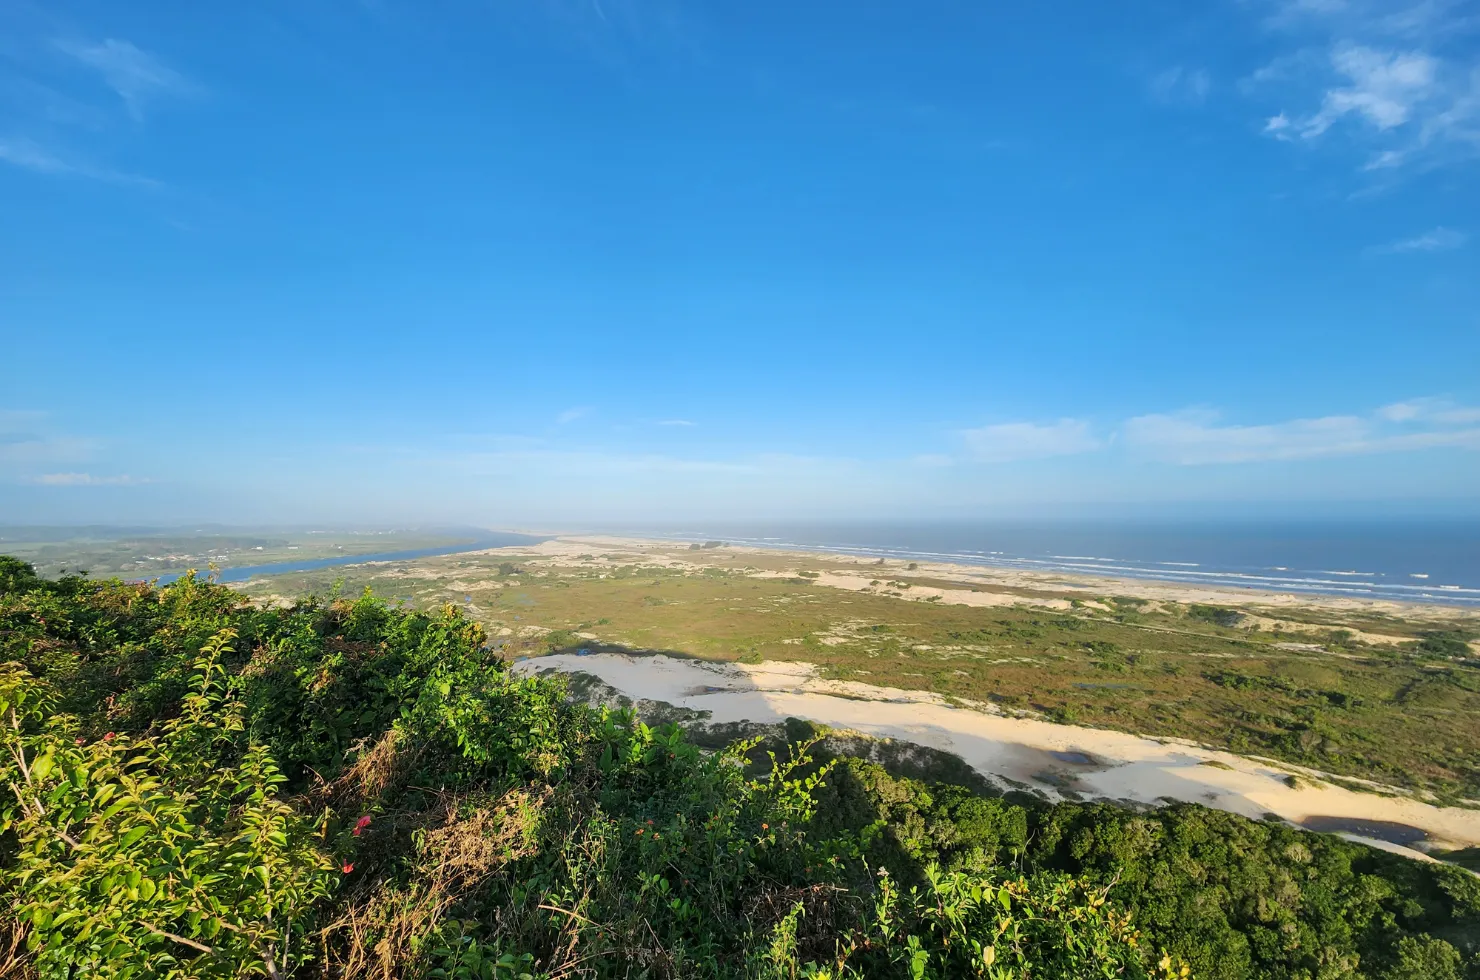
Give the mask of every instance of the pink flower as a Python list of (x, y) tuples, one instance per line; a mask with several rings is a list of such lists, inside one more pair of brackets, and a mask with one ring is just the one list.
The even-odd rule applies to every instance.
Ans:
[(103, 736), (103, 740), (111, 742), (115, 737), (115, 733), (110, 731)]
[(351, 862), (346, 862), (342, 867), (342, 873), (347, 874), (351, 873), (354, 868), (354, 864)]
[(370, 825), (372, 821), (372, 817), (368, 815), (364, 815), (359, 818), (352, 832), (353, 836), (359, 836), (364, 829)]

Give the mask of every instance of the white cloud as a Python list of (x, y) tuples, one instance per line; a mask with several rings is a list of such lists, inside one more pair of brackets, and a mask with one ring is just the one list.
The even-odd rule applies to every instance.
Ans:
[(1204, 410), (1145, 415), (1128, 420), (1123, 427), (1124, 442), (1136, 455), (1180, 465), (1224, 464), (1305, 459), (1409, 451), (1432, 448), (1480, 449), (1480, 428), (1464, 427), (1480, 421), (1480, 411), (1428, 400), (1387, 405), (1369, 417), (1348, 415), (1300, 419), (1257, 425), (1220, 424), (1217, 413)]
[(1369, 426), (1360, 417), (1336, 416), (1251, 426), (1217, 424), (1217, 414), (1205, 411), (1185, 411), (1171, 414), (1154, 414), (1136, 417), (1126, 422), (1123, 430), (1126, 443), (1133, 450), (1160, 460), (1186, 465), (1245, 462), (1258, 460), (1293, 459), (1356, 452), (1367, 438)]
[(560, 413), (555, 420), (557, 424), (564, 425), (577, 420), (589, 414), (589, 408), (577, 406), (568, 409)]
[(60, 472), (40, 475), (25, 481), (44, 486), (106, 486), (137, 485), (153, 481), (131, 477), (125, 474), (121, 475), (100, 476), (88, 473), (76, 472)]
[(0, 140), (0, 159), (15, 166), (41, 173), (70, 173), (72, 168), (53, 155), (45, 151), (33, 142), (26, 140), (13, 140)]
[(1425, 423), (1439, 425), (1463, 425), (1480, 423), (1480, 409), (1458, 405), (1446, 398), (1420, 398), (1391, 404), (1379, 409), (1378, 414), (1384, 420), (1397, 423)]
[(46, 413), (33, 411), (3, 410), (0, 414), (0, 464), (24, 467), (75, 462), (87, 459), (92, 449), (92, 443), (88, 440), (52, 431)]
[(1178, 103), (1199, 104), (1206, 100), (1211, 88), (1211, 77), (1205, 69), (1188, 69), (1181, 66), (1174, 66), (1159, 73), (1150, 80), (1150, 88), (1152, 95), (1160, 101), (1168, 103)]
[(1380, 131), (1387, 131), (1406, 124), (1421, 106), (1439, 95), (1437, 59), (1420, 52), (1384, 52), (1357, 45), (1349, 45), (1333, 50), (1331, 57), (1332, 67), (1350, 83), (1326, 90), (1319, 112), (1298, 124), (1301, 137), (1309, 139), (1322, 135), (1342, 118), (1355, 114)]
[(1340, 12), (1349, 9), (1349, 4), (1344, 0), (1292, 0), (1275, 16), (1290, 19), (1303, 15), (1317, 14), (1322, 15)]
[(148, 178), (119, 172), (69, 160), (59, 156), (30, 140), (0, 138), (0, 161), (36, 173), (58, 176), (80, 177), (112, 183), (154, 188), (160, 186), (158, 182)]
[(1422, 416), (1423, 408), (1419, 402), (1403, 402), (1386, 405), (1378, 411), (1379, 416), (1390, 422), (1406, 422), (1416, 420)]
[(1055, 423), (1042, 425), (1028, 422), (1006, 423), (965, 430), (962, 434), (973, 456), (983, 462), (1003, 462), (1078, 454), (1098, 449), (1101, 443), (1093, 436), (1087, 422), (1066, 418)]
[(1430, 252), (1456, 249), (1464, 245), (1468, 239), (1468, 234), (1443, 227), (1437, 227), (1427, 232), (1410, 238), (1398, 240), (1372, 250), (1379, 254), (1397, 254), (1417, 252)]
[(183, 94), (193, 89), (183, 76), (128, 41), (109, 38), (96, 44), (59, 40), (54, 42), (56, 48), (99, 74), (107, 85), (122, 99), (130, 114), (141, 120), (145, 103), (156, 95)]
[(1277, 35), (1291, 38), (1299, 45), (1253, 71), (1239, 86), (1250, 97), (1280, 99), (1277, 113), (1267, 117), (1264, 134), (1283, 140), (1348, 140), (1366, 156), (1362, 171), (1390, 171), (1410, 165), (1448, 163), (1480, 156), (1480, 64), (1472, 45), (1454, 44), (1454, 39), (1473, 32), (1480, 20), (1444, 0), (1351, 0), (1300, 0), (1279, 3), (1266, 23)]
[(1401, 150), (1390, 149), (1378, 152), (1361, 168), (1365, 171), (1377, 171), (1391, 169), (1401, 166), (1408, 159), (1408, 153)]
[(661, 426), (676, 427), (693, 427), (697, 425), (695, 422), (683, 419), (669, 419), (657, 421), (657, 424)]

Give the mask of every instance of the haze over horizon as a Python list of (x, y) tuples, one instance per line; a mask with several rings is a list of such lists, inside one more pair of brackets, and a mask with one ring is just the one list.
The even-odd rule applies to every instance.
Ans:
[(1221, 0), (1198, 6), (983, 9), (967, 4), (716, 4), (667, 0), (264, 3), (235, 6), (0, 2), (0, 523), (453, 522), (501, 526), (716, 520), (1480, 516), (1480, 4), (1439, 0)]

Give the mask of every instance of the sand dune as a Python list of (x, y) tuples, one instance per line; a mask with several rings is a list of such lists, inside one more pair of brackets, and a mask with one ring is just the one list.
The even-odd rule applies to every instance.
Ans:
[(520, 672), (586, 672), (632, 699), (658, 702), (709, 713), (710, 723), (741, 722), (771, 724), (794, 716), (876, 737), (897, 739), (953, 753), (1003, 788), (1026, 787), (1054, 800), (1069, 792), (1084, 797), (1155, 805), (1170, 800), (1197, 803), (1259, 819), (1269, 814), (1312, 829), (1332, 831), (1417, 858), (1432, 848), (1452, 849), (1480, 845), (1480, 810), (1433, 806), (1398, 790), (1369, 784), (1376, 792), (1357, 792), (1325, 781), (1322, 773), (1205, 748), (1191, 743), (1006, 716), (985, 706), (957, 707), (939, 695), (821, 678), (810, 663), (774, 662), (752, 665), (621, 654), (551, 655), (518, 662)]

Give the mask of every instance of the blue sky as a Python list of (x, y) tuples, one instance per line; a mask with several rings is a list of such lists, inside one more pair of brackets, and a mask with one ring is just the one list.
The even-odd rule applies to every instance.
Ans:
[(1480, 513), (1480, 4), (1422, 0), (1209, 0), (1205, 3), (1083, 4), (677, 2), (673, 0), (274, 0), (240, 4), (0, 0), (0, 521), (470, 521), (495, 525), (626, 520)]

